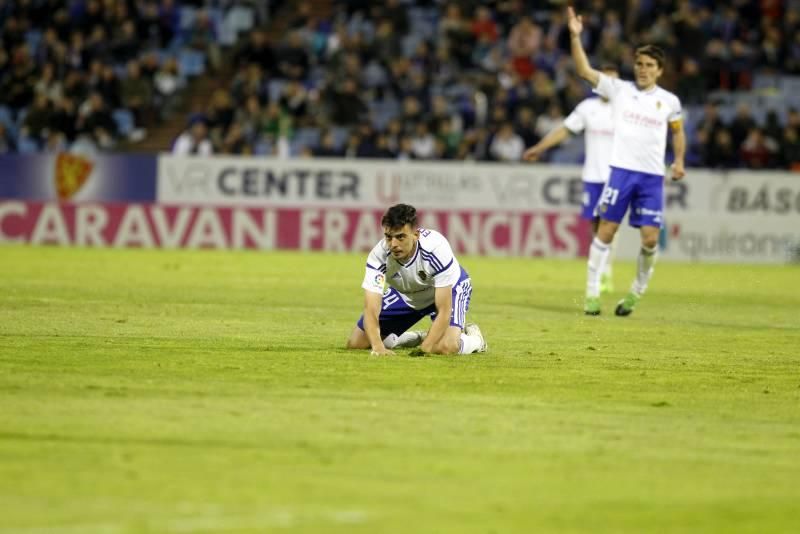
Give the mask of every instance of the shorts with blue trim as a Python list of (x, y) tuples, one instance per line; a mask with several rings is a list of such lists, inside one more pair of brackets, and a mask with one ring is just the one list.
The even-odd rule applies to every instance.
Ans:
[(597, 206), (597, 215), (602, 219), (617, 223), (623, 220), (625, 213), (629, 211), (629, 223), (631, 227), (651, 226), (660, 228), (663, 224), (663, 201), (664, 177), (660, 175), (622, 169), (612, 166), (609, 179), (604, 188), (599, 202)]
[[(399, 292), (390, 286), (384, 293), (382, 301), (382, 307), (379, 319), (380, 334), (383, 339), (390, 334), (400, 335), (405, 332), (424, 317), (430, 316), (433, 321), (436, 316), (436, 308), (434, 304), (418, 310), (411, 307), (405, 302)], [(450, 326), (455, 326), (463, 329), (470, 302), (472, 291), (471, 280), (462, 268), (461, 279), (452, 287), (452, 310), (450, 320)], [(363, 332), (364, 328), (363, 313), (356, 324)]]
[(601, 182), (589, 182), (583, 181), (583, 188), (581, 218), (591, 221), (597, 217), (596, 213), (596, 208), (602, 193), (605, 184)]

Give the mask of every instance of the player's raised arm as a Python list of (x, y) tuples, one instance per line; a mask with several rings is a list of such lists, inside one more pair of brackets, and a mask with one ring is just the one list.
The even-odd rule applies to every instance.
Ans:
[(567, 8), (568, 27), (570, 34), (571, 52), (576, 68), (576, 73), (582, 78), (588, 81), (594, 87), (598, 86), (599, 78), (599, 72), (592, 68), (587, 57), (582, 45), (580, 37), (583, 29), (582, 17), (576, 15), (571, 6)]
[(553, 147), (558, 145), (571, 135), (569, 131), (565, 126), (561, 126), (552, 130), (536, 144), (526, 150), (523, 155), (523, 159), (526, 161), (535, 161), (539, 159), (543, 153)]
[(681, 180), (685, 175), (684, 161), (685, 157), (686, 143), (685, 134), (682, 121), (678, 120), (670, 123), (670, 127), (672, 131), (672, 136), (674, 156), (674, 161), (671, 167), (671, 176), (673, 180)]

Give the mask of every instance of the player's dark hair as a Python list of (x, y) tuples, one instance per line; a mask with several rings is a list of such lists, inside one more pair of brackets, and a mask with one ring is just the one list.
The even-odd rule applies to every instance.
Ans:
[(398, 204), (389, 208), (383, 216), (381, 222), (382, 226), (386, 228), (399, 228), (408, 224), (412, 229), (416, 229), (418, 225), (416, 209), (413, 206), (405, 204)]
[(659, 46), (653, 45), (648, 44), (637, 48), (635, 52), (636, 56), (641, 55), (646, 55), (654, 59), (657, 63), (659, 68), (663, 68), (665, 63), (666, 57), (665, 52)]

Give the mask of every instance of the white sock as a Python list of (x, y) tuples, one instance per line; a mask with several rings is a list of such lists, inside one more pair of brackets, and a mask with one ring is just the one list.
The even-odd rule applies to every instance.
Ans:
[(383, 339), (383, 343), (386, 348), (391, 350), (392, 349), (396, 347), (398, 343), (398, 337), (397, 335), (392, 333), (387, 336), (387, 337)]
[(463, 332), (460, 336), (460, 345), (459, 354), (470, 354), (478, 351), (482, 345), (482, 341), (479, 336), (471, 335), (467, 335)]
[(642, 247), (637, 259), (637, 272), (636, 277), (631, 287), (631, 291), (638, 296), (643, 295), (647, 288), (650, 279), (653, 273), (658, 251), (657, 246), (650, 249)]
[(423, 338), (418, 331), (409, 331), (402, 334), (396, 338), (396, 342), (395, 347), (411, 348), (419, 346), (422, 342)]
[(601, 275), (607, 263), (610, 252), (610, 246), (595, 236), (590, 247), (587, 268), (587, 275), (586, 296), (598, 298), (600, 294), (600, 285)]
[(609, 252), (608, 256), (602, 275), (610, 279), (612, 276), (612, 266), (616, 248), (615, 244), (616, 240), (616, 236), (609, 245)]

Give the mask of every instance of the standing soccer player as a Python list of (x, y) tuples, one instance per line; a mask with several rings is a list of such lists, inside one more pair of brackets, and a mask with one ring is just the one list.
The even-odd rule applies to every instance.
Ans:
[[(441, 354), (486, 352), (487, 345), (477, 324), (465, 322), (472, 291), (471, 280), (454, 255), (447, 239), (439, 232), (418, 227), (416, 209), (411, 205), (399, 204), (388, 209), (381, 221), (385, 238), (373, 248), (367, 259), (365, 276), (362, 285), (365, 291), (364, 312), (351, 333), (346, 345), (349, 349), (370, 349), (373, 355), (393, 354), (391, 348), (420, 346), (423, 352)], [(428, 332), (406, 332), (424, 316), (433, 316), (433, 322)]]
[[(596, 98), (592, 97), (584, 100), (567, 116), (562, 125), (548, 133), (543, 139), (525, 151), (523, 158), (527, 161), (536, 161), (549, 149), (560, 144), (570, 136), (585, 132), (584, 136), (586, 152), (582, 174), (583, 192), (581, 217), (592, 224), (592, 237), (596, 236), (599, 220), (596, 209), (602, 191), (610, 173), (609, 163), (611, 154), (613, 137), (613, 118), (612, 107), (608, 98), (602, 97)], [(601, 276), (600, 288), (603, 293), (612, 291), (612, 269), (613, 241), (610, 254)], [(615, 66), (607, 65), (602, 67), (602, 72), (611, 78), (618, 78), (618, 71)]]
[(677, 180), (684, 178), (685, 136), (682, 123), (680, 101), (675, 95), (657, 86), (657, 80), (662, 75), (665, 56), (661, 49), (650, 44), (636, 49), (634, 70), (635, 82), (628, 82), (613, 78), (592, 68), (584, 51), (580, 38), (583, 27), (582, 18), (575, 15), (574, 10), (568, 6), (568, 21), (572, 55), (578, 75), (589, 82), (597, 93), (611, 100), (614, 116), (614, 137), (610, 163), (611, 172), (598, 205), (600, 220), (597, 233), (591, 245), (588, 259), (585, 313), (591, 315), (600, 314), (600, 278), (610, 253), (610, 244), (625, 214), (630, 208), (629, 225), (640, 228), (641, 246), (637, 261), (637, 272), (629, 293), (616, 306), (615, 313), (619, 316), (628, 316), (646, 291), (656, 259), (659, 232), (663, 221), (664, 164), (666, 148), (667, 126), (671, 128), (673, 136), (674, 161), (671, 167), (672, 179)]

